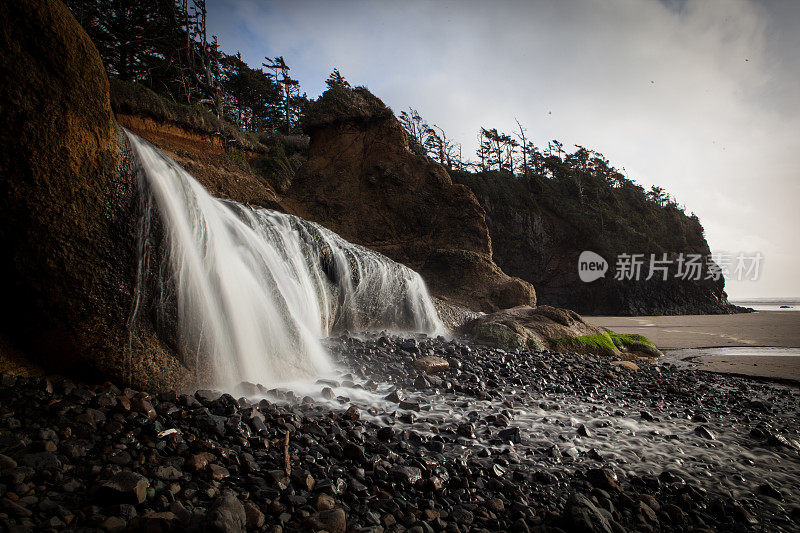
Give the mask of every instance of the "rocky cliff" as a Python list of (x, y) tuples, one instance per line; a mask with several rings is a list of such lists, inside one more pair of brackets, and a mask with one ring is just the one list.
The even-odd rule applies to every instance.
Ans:
[[(723, 279), (686, 280), (677, 278), (677, 265), (672, 263), (666, 282), (657, 276), (647, 281), (649, 255), (654, 253), (658, 259), (664, 252), (674, 261), (678, 253), (707, 256), (710, 252), (698, 220), (671, 206), (659, 207), (647, 201), (640, 188), (626, 184), (627, 189), (580, 203), (577, 196), (560, 196), (557, 184), (539, 182), (527, 183), (523, 179), (493, 172), (484, 174), (454, 173), (454, 180), (467, 185), (473, 190), (486, 213), (486, 220), (492, 239), (495, 262), (507, 273), (531, 282), (536, 288), (540, 303), (574, 310), (587, 315), (658, 315), (731, 313), (741, 309), (727, 303)], [(578, 276), (578, 258), (583, 250), (598, 252), (609, 264), (609, 270), (603, 278), (585, 284)], [(623, 253), (645, 255), (641, 280), (614, 280), (615, 257)], [(708, 267), (706, 263), (701, 274), (704, 279)]]
[[(127, 141), (115, 122), (109, 99), (109, 84), (96, 49), (72, 16), (58, 0), (3, 3), (0, 5), (0, 271), (7, 287), (0, 320), (0, 368), (14, 372), (61, 372), (92, 380), (112, 379), (151, 390), (186, 389), (203, 382), (204, 364), (184, 361), (176, 348), (178, 323), (173, 288), (153, 283), (165, 251), (162, 227), (149, 214), (146, 197), (140, 193), (136, 164)], [(232, 150), (220, 140), (152, 118), (119, 114), (120, 122), (147, 134), (200, 178), (215, 195), (317, 215), (317, 220), (346, 232), (347, 236), (428, 269), (447, 269), (448, 275), (432, 281), (439, 294), (490, 309), (534, 301), (533, 289), (527, 283), (506, 276), (491, 262), (491, 246), (482, 210), (466, 187), (453, 185), (442, 169), (408, 152), (401, 129), (393, 117), (367, 122), (319, 123), (314, 131), (317, 143), (311, 151), (308, 168), (299, 175), (297, 200), (276, 197), (274, 184), (264, 183), (249, 162), (264, 150)], [(314, 180), (329, 180), (340, 173), (348, 175), (334, 188), (330, 183), (316, 182), (321, 189), (312, 195)], [(336, 153), (329, 166), (322, 161)]]
[[(140, 189), (136, 163), (123, 131), (116, 123), (110, 106), (108, 81), (94, 46), (65, 7), (56, 0), (0, 3), (0, 118), (5, 126), (0, 134), (0, 270), (7, 288), (0, 323), (0, 369), (15, 372), (62, 372), (90, 380), (110, 379), (150, 390), (184, 390), (204, 383), (208, 369), (204, 361), (185, 360), (180, 353), (176, 288), (157, 276), (168, 253), (161, 220), (151, 214), (149, 196)], [(258, 160), (266, 157), (265, 146), (230, 146), (226, 139), (148, 117), (118, 113), (118, 119), (172, 155), (216, 195), (243, 202), (270, 206), (305, 217), (418, 270), (447, 312), (453, 312), (447, 303), (492, 313), (469, 326), (479, 339), (509, 347), (550, 347), (597, 352), (600, 348), (617, 357), (623, 353), (609, 344), (614, 340), (570, 312), (531, 308), (536, 299), (532, 284), (505, 274), (493, 261), (492, 243), (483, 208), (468, 187), (455, 183), (441, 166), (410, 150), (404, 131), (389, 109), (365, 89), (330, 89), (308, 110), (304, 125), (311, 139), (307, 158), (289, 186), (256, 172)]]
[(491, 240), (481, 207), (469, 189), (453, 183), (444, 168), (409, 149), (405, 133), (391, 111), (377, 98), (364, 89), (337, 88), (328, 91), (308, 109), (303, 125), (310, 138), (304, 163), (288, 180), (285, 174), (257, 171), (264, 166), (288, 166), (282, 148), (263, 147), (259, 150), (239, 150), (224, 146), (218, 136), (203, 134), (173, 123), (123, 111), (124, 106), (117, 104), (117, 118), (120, 123), (157, 146), (189, 171), (216, 196), (284, 211), (319, 223), (349, 240), (377, 251), (420, 272), (434, 295), (448, 302), (473, 309), (489, 312), (519, 305), (535, 304), (535, 291), (531, 284), (506, 275), (493, 261)]
[(535, 304), (535, 293), (532, 285), (504, 273), (492, 260), (492, 245), (482, 208), (468, 188), (454, 183), (444, 168), (425, 157), (411, 151), (403, 128), (390, 110), (366, 89), (335, 87), (323, 94), (307, 112), (303, 127), (311, 138), (307, 162), (300, 168), (282, 203), (290, 212), (328, 227), (349, 240), (378, 251), (419, 271), (435, 295), (458, 304), (485, 311)]
[[(126, 157), (124, 137), (115, 125), (110, 106), (107, 78), (95, 47), (64, 5), (54, 0), (0, 3), (0, 154), (0, 271), (6, 290), (3, 297), (0, 337), (26, 354), (30, 362), (41, 364), (47, 371), (79, 374), (86, 379), (108, 377), (149, 388), (182, 387), (190, 375), (187, 370), (144, 323), (133, 340), (127, 327), (136, 292), (138, 258), (137, 237), (141, 213), (131, 159)], [(5, 364), (5, 348), (0, 356), (0, 364)]]

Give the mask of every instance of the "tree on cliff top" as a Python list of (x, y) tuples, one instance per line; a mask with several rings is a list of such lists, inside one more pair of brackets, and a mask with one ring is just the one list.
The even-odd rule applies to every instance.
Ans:
[(340, 87), (349, 88), (351, 87), (349, 82), (342, 76), (337, 67), (334, 69), (325, 82), (328, 88)]
[(123, 82), (134, 82), (175, 103), (190, 106), (201, 105), (211, 110), (216, 116), (236, 124), (245, 130), (255, 132), (279, 131), (290, 133), (298, 131), (300, 115), (308, 100), (301, 92), (299, 82), (289, 76), (290, 69), (282, 57), (268, 58), (265, 65), (272, 73), (248, 66), (239, 54), (229, 55), (221, 52), (215, 36), (208, 36), (206, 24), (206, 0), (64, 0), (68, 7), (95, 44), (109, 76)]

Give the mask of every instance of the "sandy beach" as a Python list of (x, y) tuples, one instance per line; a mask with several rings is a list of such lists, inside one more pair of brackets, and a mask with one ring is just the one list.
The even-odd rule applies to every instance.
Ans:
[(729, 315), (694, 315), (672, 316), (618, 317), (601, 316), (595, 317), (585, 317), (588, 322), (622, 333), (637, 333), (648, 337), (670, 358), (685, 362), (699, 369), (773, 379), (800, 382), (800, 358), (795, 350), (729, 350), (702, 350), (707, 348), (753, 347), (800, 348), (800, 312), (761, 311), (753, 313)]

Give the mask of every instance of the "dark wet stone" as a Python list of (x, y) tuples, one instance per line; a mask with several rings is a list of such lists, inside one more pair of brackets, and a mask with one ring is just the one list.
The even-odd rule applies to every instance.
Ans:
[(451, 518), (457, 523), (466, 526), (472, 524), (474, 520), (474, 516), (472, 512), (462, 507), (454, 507), (450, 513)]
[(330, 400), (334, 399), (336, 395), (332, 388), (328, 387), (324, 387), (321, 392), (323, 398)]
[(399, 404), (400, 409), (410, 410), (412, 411), (419, 412), (421, 408), (419, 403), (418, 402), (408, 401), (400, 401)]
[(179, 479), (182, 475), (180, 471), (175, 468), (171, 466), (160, 466), (156, 468), (154, 473), (157, 478), (164, 480), (173, 481)]
[(366, 458), (363, 446), (360, 446), (349, 442), (342, 445), (342, 454), (345, 459), (348, 459), (356, 463), (366, 463)]
[(155, 419), (157, 415), (156, 411), (153, 407), (149, 400), (145, 397), (141, 395), (136, 395), (131, 400), (131, 409), (151, 419)]
[(672, 504), (664, 504), (664, 510), (667, 514), (674, 525), (683, 527), (688, 524), (688, 518), (685, 512), (681, 508), (676, 505)]
[(599, 461), (603, 461), (605, 460), (603, 456), (594, 448), (592, 448), (586, 452), (587, 457), (594, 460)]
[(594, 505), (589, 498), (581, 494), (575, 493), (568, 498), (562, 517), (563, 521), (567, 526), (569, 531), (573, 531), (581, 533), (614, 533), (621, 530), (621, 527), (615, 523), (609, 512)]
[(420, 390), (423, 390), (431, 387), (431, 382), (422, 375), (418, 375), (414, 382), (414, 387)]
[(392, 427), (386, 426), (378, 429), (376, 434), (378, 439), (382, 441), (389, 441), (393, 440), (395, 431)]
[(409, 484), (413, 484), (420, 480), (422, 476), (419, 467), (400, 466), (394, 468), (391, 472), (393, 479)]
[(228, 469), (220, 465), (214, 464), (209, 464), (207, 469), (213, 479), (218, 481), (229, 477), (230, 473)]
[(593, 486), (607, 491), (622, 492), (622, 489), (618, 482), (616, 474), (607, 469), (597, 468), (592, 468), (587, 471), (587, 478)]
[(212, 531), (236, 533), (245, 531), (247, 520), (247, 516), (243, 505), (233, 492), (229, 491), (224, 491), (214, 502), (209, 513), (209, 524)]
[(674, 483), (678, 483), (683, 484), (684, 480), (674, 472), (669, 470), (666, 470), (661, 472), (659, 476), (659, 480), (664, 483), (670, 484)]
[(418, 342), (414, 339), (410, 339), (400, 342), (400, 348), (409, 352), (414, 353), (418, 352)]
[(120, 504), (140, 504), (145, 500), (149, 484), (148, 480), (139, 474), (129, 471), (122, 471), (111, 479), (103, 480), (99, 481), (95, 487), (94, 493), (96, 500), (111, 504), (117, 503)]
[(318, 512), (317, 520), (323, 525), (324, 529), (330, 533), (345, 533), (347, 526), (347, 520), (345, 512), (339, 508), (322, 511)]
[(458, 426), (457, 431), (458, 435), (470, 439), (474, 439), (476, 438), (474, 425), (470, 423), (463, 423)]
[(15, 468), (17, 467), (17, 462), (12, 458), (5, 455), (0, 454), (0, 471), (3, 471)]
[(702, 438), (709, 440), (715, 440), (715, 436), (707, 427), (703, 425), (698, 425), (694, 430), (695, 434), (696, 434)]
[(518, 444), (521, 442), (520, 431), (518, 427), (512, 427), (507, 429), (504, 429), (498, 432), (498, 438), (503, 441)]
[(782, 493), (778, 490), (774, 488), (771, 484), (767, 483), (762, 483), (758, 488), (758, 493), (778, 500), (784, 500)]
[(1, 509), (8, 514), (15, 517), (24, 518), (32, 516), (33, 512), (22, 505), (7, 498), (2, 498), (0, 501), (0, 509)]
[(170, 511), (157, 512), (155, 511), (148, 511), (141, 516), (136, 518), (132, 522), (133, 529), (150, 532), (166, 532), (173, 531), (179, 528), (180, 524), (180, 520), (176, 514)]
[(247, 528), (252, 529), (257, 529), (263, 527), (265, 520), (265, 516), (258, 506), (251, 502), (245, 502), (243, 505), (245, 511)]
[(445, 448), (444, 442), (435, 440), (432, 440), (426, 444), (427, 449), (434, 453), (442, 453)]
[(221, 397), (222, 393), (218, 391), (210, 390), (197, 390), (194, 395), (197, 400), (204, 405), (207, 405), (212, 403)]
[(403, 399), (402, 391), (396, 390), (394, 391), (393, 391), (385, 397), (385, 399), (394, 403), (398, 403), (399, 404)]
[(37, 470), (61, 470), (61, 462), (56, 455), (50, 452), (40, 452), (38, 453), (26, 454), (21, 458), (20, 463), (23, 465), (28, 466)]
[(782, 435), (778, 434), (770, 434), (767, 439), (767, 444), (771, 446), (791, 448), (792, 444)]
[(742, 505), (735, 502), (731, 505), (733, 513), (732, 512), (733, 516), (736, 521), (752, 525), (758, 524), (758, 520), (746, 509)]

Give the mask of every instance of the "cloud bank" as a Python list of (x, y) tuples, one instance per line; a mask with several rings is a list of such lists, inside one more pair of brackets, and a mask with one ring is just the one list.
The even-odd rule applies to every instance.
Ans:
[(264, 56), (283, 55), (310, 97), (319, 94), (330, 71), (336, 66), (352, 84), (365, 84), (396, 111), (412, 107), (463, 145), (464, 155), (474, 154), (477, 130), (482, 126), (511, 131), (519, 118), (536, 144), (545, 146), (550, 138), (599, 150), (640, 185), (661, 185), (701, 219), (712, 250), (763, 253), (763, 272), (758, 282), (728, 280), (727, 289), (732, 297), (800, 295), (797, 242), (800, 225), (800, 104), (800, 3), (734, 0), (574, 2), (259, 2), (255, 0), (209, 1), (209, 27), (229, 53), (239, 50), (250, 65), (260, 65)]

